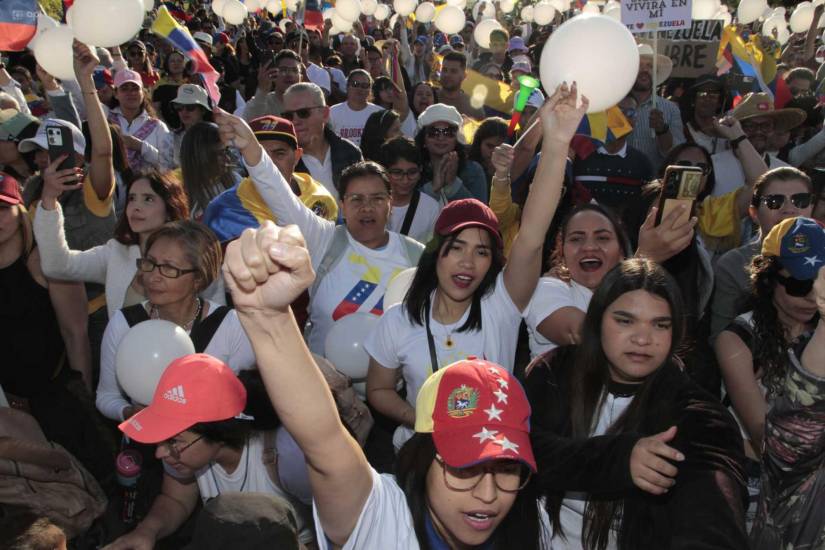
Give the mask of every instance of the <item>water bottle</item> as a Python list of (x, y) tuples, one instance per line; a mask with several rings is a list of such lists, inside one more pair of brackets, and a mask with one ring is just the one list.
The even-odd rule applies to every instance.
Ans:
[(135, 523), (135, 510), (137, 499), (137, 485), (141, 472), (142, 458), (139, 452), (131, 449), (127, 449), (119, 453), (116, 458), (117, 480), (123, 491), (123, 496), (121, 518), (124, 524), (129, 525)]

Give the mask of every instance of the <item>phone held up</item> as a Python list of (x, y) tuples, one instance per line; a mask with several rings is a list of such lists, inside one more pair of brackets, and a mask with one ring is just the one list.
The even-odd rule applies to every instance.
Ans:
[(656, 221), (656, 225), (660, 225), (663, 219), (667, 217), (672, 211), (682, 205), (688, 206), (679, 217), (675, 225), (678, 226), (688, 222), (695, 212), (697, 198), (705, 182), (706, 177), (702, 169), (694, 166), (681, 166), (674, 165), (666, 167), (658, 202), (658, 209)]
[(58, 166), (58, 170), (72, 169), (76, 167), (76, 162), (72, 134), (70, 129), (64, 126), (56, 126), (47, 126), (46, 131), (49, 158), (52, 163), (63, 155), (68, 155), (64, 161)]

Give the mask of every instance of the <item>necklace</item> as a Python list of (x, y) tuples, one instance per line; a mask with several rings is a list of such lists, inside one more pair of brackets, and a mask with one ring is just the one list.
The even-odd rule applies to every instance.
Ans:
[[(191, 320), (181, 326), (185, 331), (190, 332), (195, 322), (200, 316), (202, 309), (202, 300), (198, 297), (196, 300), (197, 306), (196, 311), (194, 315)], [(156, 305), (151, 304), (150, 309), (150, 319), (160, 319), (159, 311)]]
[[(238, 492), (243, 492), (247, 479), (249, 471), (249, 456), (251, 452), (249, 445), (249, 439), (247, 438), (244, 450), (246, 456), (245, 460), (244, 473), (240, 488), (239, 487)], [(217, 465), (215, 462), (212, 462), (209, 469), (217, 492), (217, 496), (221, 496), (221, 491), (214, 470)]]
[(447, 332), (445, 341), (445, 345), (448, 349), (452, 349), (455, 343), (453, 339), (452, 340), (452, 335), (456, 328), (459, 323), (460, 323), (461, 319), (449, 326), (445, 326)]

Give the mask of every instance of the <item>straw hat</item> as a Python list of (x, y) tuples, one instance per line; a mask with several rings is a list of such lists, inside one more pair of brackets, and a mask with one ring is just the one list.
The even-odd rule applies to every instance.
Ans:
[(771, 117), (774, 121), (776, 132), (782, 132), (795, 128), (804, 122), (807, 116), (804, 110), (792, 108), (775, 109), (774, 102), (772, 98), (766, 93), (749, 93), (743, 99), (733, 110), (731, 116), (741, 122), (758, 117)]
[[(655, 86), (658, 86), (665, 82), (670, 76), (673, 70), (673, 62), (668, 56), (661, 54), (655, 54), (656, 74), (656, 81)], [(639, 44), (638, 48), (640, 59), (643, 58), (654, 59), (654, 53), (652, 47), (647, 44)]]

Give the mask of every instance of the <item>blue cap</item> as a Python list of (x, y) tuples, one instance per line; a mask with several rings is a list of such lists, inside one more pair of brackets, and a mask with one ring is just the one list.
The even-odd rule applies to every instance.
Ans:
[(436, 32), (433, 37), (433, 42), (436, 48), (439, 48), (447, 43), (447, 38), (445, 34), (440, 32)]
[(426, 45), (427, 43), (427, 37), (422, 35), (420, 36), (418, 36), (415, 40), (416, 43), (421, 43), (422, 45)]
[(762, 256), (776, 256), (784, 268), (790, 273), (793, 278), (800, 280), (808, 280), (815, 279), (819, 270), (825, 263), (825, 224), (810, 218), (797, 217), (784, 220), (775, 226), (764, 239), (762, 247)]
[(450, 37), (450, 44), (453, 45), (464, 44), (463, 38), (459, 35), (454, 35)]

